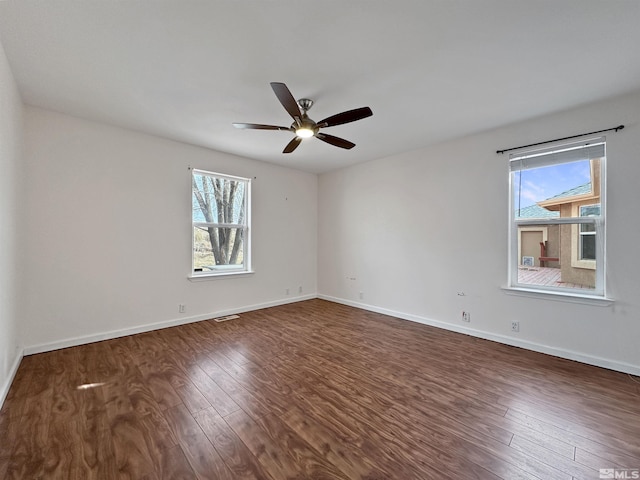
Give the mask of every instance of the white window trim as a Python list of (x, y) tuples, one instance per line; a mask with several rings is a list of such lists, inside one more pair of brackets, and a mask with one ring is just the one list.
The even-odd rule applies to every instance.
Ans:
[[(190, 169), (189, 182), (191, 197), (190, 207), (191, 223), (191, 243), (190, 247), (191, 255), (191, 271), (186, 277), (191, 281), (211, 280), (221, 278), (245, 276), (255, 273), (252, 268), (251, 253), (251, 179), (247, 178), (198, 169)], [(245, 224), (214, 223), (202, 222), (193, 222), (193, 176), (197, 174), (206, 175), (236, 181), (246, 182), (245, 193)], [(218, 227), (241, 228), (244, 230), (244, 261), (242, 266), (219, 266), (212, 270), (200, 272), (195, 272), (193, 263), (194, 227), (201, 226), (209, 226), (214, 225)]]
[(202, 281), (220, 279), (220, 278), (239, 277), (252, 275), (256, 272), (253, 270), (243, 270), (241, 271), (219, 272), (193, 273), (187, 276), (188, 280), (193, 281)]
[(576, 293), (578, 291), (564, 291), (560, 292), (551, 290), (541, 290), (532, 288), (528, 288), (509, 286), (502, 286), (503, 293), (510, 295), (548, 300), (561, 301), (571, 303), (600, 306), (607, 306), (613, 303), (614, 299), (608, 297), (588, 295)]

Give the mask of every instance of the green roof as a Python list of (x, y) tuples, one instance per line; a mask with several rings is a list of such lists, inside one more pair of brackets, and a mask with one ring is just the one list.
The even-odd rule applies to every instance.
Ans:
[(515, 218), (554, 218), (559, 216), (559, 211), (551, 211), (544, 208), (536, 204), (534, 204), (516, 211), (515, 214)]
[(588, 194), (592, 193), (591, 181), (585, 184), (574, 188), (549, 198), (544, 201), (559, 198), (570, 197), (578, 195)]
[[(515, 211), (515, 218), (554, 218), (559, 216), (559, 211), (551, 211), (536, 204), (534, 204)], [(592, 192), (591, 181), (585, 184), (571, 189), (549, 198), (544, 201), (571, 197), (578, 195), (588, 194)]]

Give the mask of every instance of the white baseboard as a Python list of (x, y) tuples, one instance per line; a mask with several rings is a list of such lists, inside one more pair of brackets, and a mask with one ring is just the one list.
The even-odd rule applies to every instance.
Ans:
[(12, 365), (9, 371), (9, 375), (8, 376), (0, 387), (0, 409), (1, 409), (7, 396), (12, 383), (14, 379), (24, 354), (23, 350), (19, 349)]
[(319, 294), (318, 298), (354, 307), (411, 321), (492, 341), (558, 357), (576, 361), (587, 364), (634, 375), (640, 376), (640, 366), (589, 355), (581, 353), (517, 339), (506, 336), (439, 321), (416, 315), (410, 314), (330, 296)]
[[(176, 319), (97, 334), (67, 339), (50, 343), (28, 346), (24, 348), (23, 355), (29, 355), (105, 340), (211, 319), (217, 317), (242, 313), (317, 298), (399, 318), (500, 343), (604, 368), (634, 375), (640, 376), (640, 366), (589, 355), (523, 340), (435, 320), (420, 316), (321, 294), (310, 294), (301, 296), (213, 312), (206, 314)], [(4, 400), (11, 382), (1, 387), (0, 398)], [(18, 357), (13, 367), (11, 381), (18, 367), (22, 356)]]
[(218, 317), (247, 312), (317, 298), (315, 294), (300, 296), (230, 309), (222, 310), (200, 315), (180, 318), (156, 323), (142, 325), (124, 329), (116, 330), (90, 335), (71, 338), (54, 342), (28, 346), (24, 350), (24, 355), (31, 355), (89, 343), (112, 339), (135, 334), (211, 319)]

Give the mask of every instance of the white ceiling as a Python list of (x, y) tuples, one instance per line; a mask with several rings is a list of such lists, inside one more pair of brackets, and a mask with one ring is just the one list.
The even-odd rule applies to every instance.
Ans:
[[(25, 103), (218, 150), (317, 173), (393, 154), (640, 89), (640, 0), (335, 0), (0, 0), (0, 37)], [(316, 102), (309, 115), (317, 121), (337, 112), (370, 105), (375, 115), (351, 124), (328, 128), (325, 132), (353, 141), (358, 146), (348, 152), (314, 139), (306, 140), (292, 155), (280, 153), (292, 137), (290, 132), (233, 129), (232, 122), (264, 123), (287, 126), (292, 122), (268, 85), (273, 81), (285, 82), (296, 98), (309, 97)], [(562, 135), (576, 133), (569, 128)]]

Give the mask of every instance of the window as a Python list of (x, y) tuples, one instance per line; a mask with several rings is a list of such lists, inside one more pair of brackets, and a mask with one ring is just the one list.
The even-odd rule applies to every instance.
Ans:
[(192, 231), (193, 238), (192, 261), (192, 272), (194, 276), (207, 276), (246, 272), (250, 271), (250, 220), (249, 210), (250, 202), (250, 180), (198, 170), (192, 170)]
[[(582, 260), (595, 260), (596, 240), (595, 234), (596, 234), (594, 226), (590, 224), (581, 224), (580, 227), (579, 252), (579, 258)], [(580, 209), (580, 217), (596, 217), (600, 216), (600, 204), (595, 205), (581, 206)]]
[(510, 227), (509, 250), (509, 286), (513, 288), (548, 291), (575, 295), (604, 297), (605, 225), (604, 191), (605, 165), (605, 142), (603, 137), (595, 140), (568, 145), (556, 146), (549, 149), (517, 153), (510, 158)]

